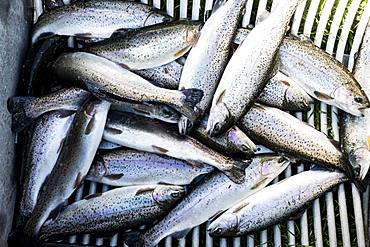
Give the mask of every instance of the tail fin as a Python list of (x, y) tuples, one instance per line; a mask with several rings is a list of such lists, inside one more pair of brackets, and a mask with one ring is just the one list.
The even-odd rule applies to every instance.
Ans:
[(31, 102), (36, 98), (34, 97), (20, 97), (14, 96), (16, 97), (10, 97), (7, 102), (7, 107), (9, 112), (13, 114), (21, 111), (24, 111), (30, 103)]
[(30, 125), (31, 125), (35, 118), (27, 116), (26, 112), (19, 112), (12, 115), (12, 117), (11, 130), (16, 133), (22, 131), (22, 130)]
[(181, 116), (178, 123), (179, 132), (181, 135), (185, 135), (189, 133), (193, 126), (193, 124), (187, 117), (183, 116)]
[(229, 179), (236, 183), (240, 184), (244, 182), (245, 180), (245, 170), (250, 163), (248, 162), (238, 161), (234, 161), (233, 167), (231, 169), (223, 171), (225, 174), (225, 175), (229, 177)]
[(185, 96), (182, 100), (180, 108), (180, 112), (192, 121), (195, 121), (198, 115), (195, 109), (195, 106), (199, 103), (202, 98), (204, 94), (202, 90), (192, 88), (194, 89), (186, 89), (180, 90), (183, 94)]
[(145, 244), (142, 238), (142, 232), (140, 231), (132, 231), (134, 232), (129, 232), (124, 234), (124, 242), (126, 246), (131, 247), (144, 247), (145, 245)]

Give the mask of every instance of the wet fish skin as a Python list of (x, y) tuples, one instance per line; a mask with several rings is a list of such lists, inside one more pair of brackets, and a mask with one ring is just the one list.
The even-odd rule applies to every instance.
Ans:
[(69, 234), (86, 233), (110, 233), (143, 225), (149, 223), (165, 214), (184, 196), (185, 192), (184, 188), (180, 186), (166, 185), (145, 185), (143, 186), (132, 186), (119, 188), (108, 191), (101, 194), (96, 194), (68, 206), (56, 219), (46, 222), (42, 229), (40, 238), (42, 239)]
[(104, 57), (125, 67), (131, 70), (140, 70), (153, 68), (167, 64), (184, 55), (196, 42), (199, 36), (199, 32), (201, 27), (201, 23), (196, 21), (182, 20), (172, 22), (158, 24), (127, 32), (121, 33), (117, 31), (109, 38), (100, 42), (91, 45), (84, 49), (84, 51), (100, 56)]
[(99, 100), (95, 98), (90, 98), (76, 114), (74, 120), (66, 138), (62, 145), (59, 158), (54, 168), (44, 186), (45, 189), (40, 194), (36, 205), (31, 217), (27, 223), (25, 229), (25, 234), (30, 237), (37, 237), (40, 229), (49, 216), (53, 216), (53, 211), (57, 212), (59, 207), (69, 198), (74, 191), (81, 184), (91, 165), (95, 154), (97, 150), (102, 137), (104, 127), (110, 105), (108, 102)]
[[(343, 151), (346, 155), (355, 172), (355, 178), (359, 181), (360, 189), (365, 189), (360, 186), (366, 187), (369, 182), (370, 150), (370, 109), (364, 109), (362, 112), (363, 116), (359, 117), (353, 116), (349, 114), (343, 113), (340, 123), (340, 133), (342, 148)], [(368, 74), (370, 67), (370, 23), (368, 23), (355, 65), (353, 73), (358, 82), (364, 91), (366, 95), (370, 95), (370, 78)]]
[(251, 164), (245, 169), (245, 181), (241, 184), (236, 184), (229, 180), (224, 174), (217, 172), (202, 180), (202, 182), (196, 187), (167, 215), (160, 221), (152, 227), (147, 230), (137, 239), (132, 239), (127, 241), (128, 246), (135, 246), (131, 243), (138, 243), (142, 246), (147, 247), (152, 247), (159, 243), (161, 239), (171, 235), (178, 238), (184, 237), (192, 228), (205, 222), (209, 219), (233, 205), (249, 195), (255, 193), (263, 188), (283, 171), (289, 164), (289, 160), (282, 156), (269, 154), (267, 155), (261, 155), (257, 156), (251, 160)]
[(175, 159), (165, 156), (161, 156), (156, 154), (132, 150), (125, 150), (120, 149), (98, 154), (86, 178), (91, 181), (104, 183), (113, 186), (126, 186), (139, 185), (162, 184), (185, 185), (189, 184), (197, 177), (211, 172), (215, 169), (211, 166), (199, 163), (187, 163), (183, 161)]
[(68, 111), (55, 111), (44, 114), (35, 122), (30, 131), (31, 139), (28, 146), (28, 151), (24, 171), (24, 178), (21, 198), (20, 203), (20, 215), (26, 219), (30, 217), (33, 210), (36, 204), (39, 193), (46, 179), (51, 172), (56, 162), (60, 152), (61, 145), (70, 127), (74, 117), (74, 112)]
[(41, 16), (33, 28), (32, 43), (36, 43), (39, 39), (56, 35), (74, 36), (84, 38), (109, 38), (115, 30), (125, 28), (139, 28), (171, 20), (172, 18), (155, 10), (150, 6), (137, 2), (130, 1), (98, 0), (93, 0), (89, 1), (78, 1), (72, 4), (50, 10)]
[(281, 152), (285, 154), (319, 164), (331, 169), (338, 169), (345, 172), (349, 175), (352, 175), (352, 171), (345, 160), (344, 156), (326, 135), (307, 124), (285, 112), (275, 108), (264, 106), (256, 103), (241, 119), (237, 125), (249, 136), (254, 140), (258, 140), (259, 143), (277, 152)]
[(208, 146), (222, 153), (225, 153), (229, 155), (250, 155), (254, 154), (256, 150), (256, 146), (250, 138), (236, 126), (232, 126), (231, 128), (221, 135), (217, 136), (210, 137), (208, 134), (206, 129), (207, 125), (208, 116), (204, 116), (193, 129), (193, 131), (189, 134), (199, 140)]
[(182, 136), (174, 129), (164, 123), (146, 118), (128, 114), (122, 113), (120, 114), (110, 114), (104, 132), (103, 138), (108, 141), (124, 146), (142, 151), (150, 152), (165, 155), (190, 162), (201, 162), (215, 167), (225, 173), (234, 182), (238, 183), (243, 182), (244, 170), (248, 163), (228, 157), (216, 152), (193, 138), (188, 136)]
[(281, 62), (280, 70), (294, 80), (311, 96), (330, 105), (336, 106), (344, 111), (356, 116), (362, 116), (361, 110), (370, 106), (368, 98), (352, 74), (347, 68), (334, 58), (319, 48), (309, 41), (302, 41), (293, 37), (286, 37), (279, 50), (279, 55)]
[(278, 72), (275, 76), (268, 81), (265, 87), (262, 92), (258, 97), (257, 102), (278, 108), (282, 110), (295, 111), (307, 111), (311, 109), (311, 106), (314, 102), (312, 98), (292, 79)]
[(154, 86), (149, 82), (130, 71), (109, 60), (89, 53), (81, 52), (62, 54), (55, 62), (53, 66), (55, 74), (59, 79), (74, 82), (83, 82), (89, 90), (98, 97), (108, 101), (150, 102), (164, 103), (174, 107), (182, 113), (192, 119), (194, 118), (194, 106), (200, 101), (203, 96), (203, 92), (197, 89), (173, 90), (166, 89)]
[(183, 67), (183, 65), (182, 65), (176, 61), (173, 61), (173, 62), (157, 67), (149, 69), (141, 70), (137, 70), (133, 72), (139, 75), (145, 79), (152, 82), (154, 85), (165, 88), (172, 89), (177, 89), (182, 71)]
[[(243, 13), (245, 6), (246, 0), (232, 0), (226, 1), (218, 0), (214, 5), (218, 5), (218, 9), (216, 9), (205, 23), (201, 31), (200, 37), (195, 46), (191, 49), (184, 66), (183, 72), (180, 79), (179, 89), (193, 88), (197, 88), (203, 91), (204, 95), (202, 99), (197, 105), (198, 119), (209, 109), (211, 104), (213, 95), (216, 90), (219, 81), (228, 62), (232, 43), (238, 25)], [(189, 125), (195, 125), (194, 120), (189, 120), (185, 115), (180, 119), (179, 126), (179, 133), (186, 134), (189, 130)]]
[(164, 104), (146, 103), (141, 104), (141, 103), (118, 102), (116, 102), (112, 105), (111, 109), (116, 111), (132, 113), (142, 116), (154, 119), (156, 119), (169, 123), (178, 123), (179, 119), (179, 113), (174, 109)]
[(333, 172), (325, 170), (309, 170), (285, 179), (276, 184), (271, 185), (248, 197), (232, 207), (220, 216), (209, 225), (208, 230), (211, 236), (240, 236), (261, 230), (278, 223), (305, 209), (310, 202), (319, 197), (329, 190), (348, 179), (342, 172)]
[(208, 123), (207, 130), (210, 135), (217, 135), (224, 132), (242, 117), (250, 108), (256, 100), (268, 81), (274, 74), (274, 66), (278, 63), (277, 52), (282, 41), (287, 31), (291, 17), (302, 0), (290, 0), (279, 4), (270, 15), (253, 29), (234, 53), (227, 65), (221, 79), (213, 98)]
[(76, 111), (91, 95), (89, 92), (78, 88), (73, 87), (71, 88), (65, 88), (53, 93), (43, 96), (39, 97), (21, 96), (15, 96), (8, 99), (8, 110), (12, 115), (12, 131), (16, 132), (20, 131), (31, 124), (35, 119), (44, 113), (55, 110), (72, 110)]

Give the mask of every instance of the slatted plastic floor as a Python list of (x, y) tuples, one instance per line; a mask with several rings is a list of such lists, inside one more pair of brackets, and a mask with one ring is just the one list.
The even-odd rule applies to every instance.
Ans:
[[(365, 193), (360, 193), (353, 184), (341, 184), (335, 191), (326, 193), (322, 198), (315, 200), (300, 218), (288, 221), (256, 234), (234, 239), (213, 239), (207, 235), (205, 226), (196, 227), (185, 239), (179, 240), (168, 238), (160, 245), (167, 247), (174, 246), (205, 246), (209, 247), (216, 246), (224, 247), (229, 246), (298, 246), (342, 246), (346, 247), (355, 246), (364, 246), (368, 240), (368, 225), (369, 187)], [(358, 49), (370, 16), (370, 4), (365, 0), (305, 0), (299, 7), (295, 14), (291, 28), (292, 34), (303, 34), (311, 37), (316, 45), (323, 48), (341, 62), (345, 63), (351, 71), (354, 64), (354, 56)], [(212, 9), (213, 0), (162, 0), (142, 0), (142, 2), (166, 11), (169, 15), (181, 18), (202, 19), (205, 12)], [(306, 120), (310, 124), (339, 141), (338, 117), (338, 109), (317, 102), (309, 113), (295, 113), (297, 118)], [(123, 238), (117, 234), (109, 239), (96, 238), (86, 234), (81, 236), (72, 236), (67, 240), (63, 241), (64, 244), (98, 246), (123, 246)], [(242, 22), (243, 27), (253, 24), (257, 17), (266, 9), (270, 10), (279, 0), (272, 1), (264, 0), (249, 0), (246, 5), (246, 10)], [(109, 186), (86, 182), (84, 186), (77, 191), (72, 199), (76, 201), (89, 194), (110, 190)], [(304, 170), (303, 164), (297, 167), (289, 167), (282, 176), (288, 177)], [(36, 14), (40, 15), (42, 11), (41, 0), (35, 0)], [(261, 152), (265, 151), (262, 147)]]

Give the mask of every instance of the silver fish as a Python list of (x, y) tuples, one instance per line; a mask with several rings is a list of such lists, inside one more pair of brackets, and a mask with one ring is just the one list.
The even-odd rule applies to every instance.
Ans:
[[(198, 88), (204, 92), (204, 96), (200, 102), (196, 106), (199, 119), (209, 109), (215, 90), (228, 61), (231, 49), (232, 42), (245, 7), (246, 0), (229, 0), (227, 1), (217, 0), (215, 4), (217, 8), (203, 26), (200, 37), (195, 46), (191, 49), (184, 66), (179, 85), (179, 89)], [(179, 126), (179, 132), (183, 134), (187, 133), (188, 129), (189, 119), (185, 116), (180, 119)]]
[(71, 87), (73, 88), (68, 88), (62, 89), (54, 93), (45, 96), (39, 97), (30, 97), (18, 96), (12, 97), (8, 99), (8, 110), (12, 115), (12, 129), (15, 133), (20, 131), (32, 123), (36, 118), (45, 113), (50, 111), (63, 109), (68, 110), (72, 110), (76, 111), (88, 98), (91, 94), (89, 92), (82, 89)]
[(40, 194), (36, 205), (31, 217), (27, 223), (25, 229), (25, 235), (32, 237), (36, 237), (41, 227), (48, 217), (53, 215), (53, 211), (56, 213), (64, 203), (79, 186), (88, 172), (101, 140), (110, 104), (110, 103), (93, 98), (88, 101), (83, 106), (76, 114), (70, 130), (61, 148), (60, 155), (56, 164), (44, 186), (44, 190)]
[(285, 179), (277, 183), (267, 187), (248, 197), (232, 207), (220, 216), (209, 225), (208, 230), (211, 236), (239, 236), (267, 228), (284, 220), (305, 209), (310, 202), (319, 197), (329, 190), (348, 179), (343, 173), (323, 170), (309, 170)]
[(114, 151), (105, 152), (96, 156), (95, 161), (91, 167), (87, 177), (88, 180), (99, 182), (114, 186), (126, 186), (152, 184), (163, 184), (186, 185), (191, 183), (198, 176), (212, 172), (215, 169), (211, 166), (199, 163), (187, 163), (183, 161), (175, 159), (165, 156), (161, 156), (156, 154), (133, 150), (112, 150)]
[(179, 113), (174, 109), (164, 104), (146, 103), (140, 103), (118, 102), (114, 102), (116, 103), (112, 104), (111, 110), (113, 110), (123, 112), (133, 113), (137, 115), (144, 116), (149, 118), (156, 119), (169, 123), (178, 123), (179, 117)]
[(64, 139), (66, 136), (74, 117), (74, 112), (68, 111), (55, 111), (44, 114), (32, 125), (30, 141), (28, 145), (27, 157), (25, 162), (24, 173), (23, 175), (24, 179), (22, 187), (22, 193), (20, 203), (20, 213), (22, 217), (26, 218), (30, 217), (33, 210), (36, 204), (39, 193), (46, 179), (51, 172), (55, 164), (60, 153), (60, 149)]
[(172, 18), (155, 10), (151, 7), (140, 2), (107, 0), (92, 0), (88, 1), (78, 1), (72, 4), (50, 10), (41, 16), (33, 28), (32, 43), (36, 43), (41, 38), (49, 37), (55, 35), (59, 35), (74, 36), (84, 38), (109, 38), (114, 31), (118, 29), (128, 28), (139, 28), (171, 20)]
[(263, 21), (257, 25), (245, 39), (235, 52), (226, 67), (213, 99), (209, 117), (207, 129), (210, 135), (217, 135), (227, 130), (247, 112), (256, 100), (268, 81), (275, 73), (274, 66), (278, 63), (277, 52), (282, 41), (287, 31), (290, 20), (298, 5), (303, 0), (291, 0), (280, 2), (272, 13)]
[[(369, 181), (370, 151), (370, 109), (364, 109), (362, 112), (364, 117), (357, 117), (344, 113), (341, 123), (341, 135), (342, 150), (348, 157), (350, 163), (355, 171), (355, 175), (358, 180), (366, 185)], [(370, 69), (370, 22), (368, 24), (354, 69), (354, 76), (357, 80), (366, 94), (370, 96), (370, 77), (368, 73)]]
[(74, 203), (66, 208), (56, 219), (46, 222), (41, 231), (40, 238), (45, 239), (55, 236), (59, 236), (68, 234), (87, 233), (110, 233), (143, 225), (151, 222), (166, 214), (185, 194), (184, 188), (180, 186), (164, 185), (146, 185), (144, 186), (133, 186), (114, 189), (100, 194), (93, 194), (82, 200)]
[(155, 102), (168, 104), (176, 108), (183, 114), (192, 119), (194, 118), (194, 106), (199, 102), (203, 95), (202, 91), (198, 89), (170, 90), (154, 86), (151, 83), (130, 71), (107, 59), (91, 54), (83, 52), (76, 52), (61, 55), (54, 64), (54, 70), (58, 78), (64, 80), (78, 82), (83, 82), (92, 93), (103, 99), (110, 101), (124, 101), (147, 102)]
[(161, 122), (133, 115), (121, 113), (109, 116), (103, 137), (105, 140), (138, 150), (162, 154), (175, 158), (191, 162), (199, 162), (211, 165), (222, 171), (232, 180), (239, 183), (243, 180), (244, 170), (248, 163), (242, 161), (236, 160), (218, 153), (202, 144), (192, 137), (184, 136), (180, 136), (176, 130)]
[(241, 184), (236, 184), (231, 181), (222, 173), (215, 173), (205, 179), (197, 186), (166, 216), (160, 221), (146, 231), (137, 239), (128, 240), (127, 244), (131, 246), (130, 242), (137, 243), (145, 247), (151, 247), (156, 246), (164, 237), (171, 236), (178, 238), (182, 238), (194, 227), (203, 223), (227, 209), (244, 198), (262, 189), (281, 173), (289, 164), (289, 160), (284, 157), (270, 154), (268, 155), (256, 156), (251, 162), (250, 166), (245, 169), (245, 181)]
[(294, 80), (311, 96), (330, 105), (336, 106), (344, 111), (356, 116), (362, 116), (361, 110), (369, 107), (369, 100), (352, 74), (347, 68), (334, 58), (319, 48), (309, 41), (304, 41), (294, 38), (286, 38), (279, 49), (280, 65), (280, 70)]
[(244, 132), (254, 140), (258, 140), (259, 143), (275, 151), (280, 152), (325, 166), (332, 169), (339, 169), (349, 174), (353, 173), (345, 160), (343, 155), (333, 143), (326, 135), (307, 124), (285, 112), (275, 108), (255, 104), (241, 119), (238, 125)]
[(200, 22), (184, 20), (159, 24), (123, 33), (117, 31), (108, 39), (102, 41), (91, 45), (83, 50), (106, 58), (121, 65), (130, 70), (137, 70), (148, 69), (160, 66), (169, 63), (182, 56), (192, 47), (199, 37), (200, 26)]
[(257, 102), (284, 110), (291, 111), (306, 111), (310, 110), (311, 106), (314, 102), (312, 98), (293, 80), (283, 74), (278, 72), (275, 76), (268, 81), (265, 87), (262, 92), (258, 97)]

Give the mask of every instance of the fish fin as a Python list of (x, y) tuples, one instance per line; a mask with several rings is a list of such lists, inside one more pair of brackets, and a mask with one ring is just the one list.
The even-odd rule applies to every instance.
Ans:
[(65, 136), (60, 142), (60, 144), (58, 148), (57, 153), (58, 154), (61, 152), (62, 148), (64, 145), (66, 138)]
[(229, 170), (223, 171), (229, 178), (231, 180), (236, 183), (240, 184), (244, 182), (245, 178), (245, 171), (246, 167), (251, 163), (240, 161), (234, 161), (232, 168)]
[(158, 185), (173, 185), (175, 184), (164, 182), (158, 182)]
[(270, 14), (270, 12), (266, 10), (261, 11), (263, 12), (257, 17), (255, 24), (256, 22), (256, 26), (268, 18)]
[(181, 239), (186, 237), (186, 236), (190, 231), (192, 229), (188, 228), (190, 229), (186, 229), (173, 233), (171, 236), (177, 239)]
[(269, 178), (267, 177), (263, 176), (265, 177), (260, 178), (257, 182), (256, 180), (256, 183), (252, 185), (250, 189), (253, 190), (254, 190), (260, 187), (264, 187), (266, 186), (262, 186), (264, 182)]
[(123, 233), (124, 235), (124, 243), (129, 247), (143, 247), (144, 245), (144, 241), (142, 235), (142, 230), (138, 230), (140, 231), (135, 231)]
[(81, 173), (82, 172), (79, 172), (76, 178), (75, 182), (74, 189), (78, 188), (82, 183), (84, 179)]
[(226, 92), (226, 89), (221, 92), (216, 100), (216, 104), (219, 104), (222, 100)]
[(94, 198), (96, 198), (102, 195), (102, 193), (96, 193), (88, 195), (82, 199), (87, 200)]
[(81, 39), (88, 39), (92, 37), (92, 33), (78, 33), (73, 36), (80, 38)]
[(49, 38), (55, 35), (55, 33), (51, 32), (44, 32), (37, 36), (32, 36), (32, 44), (34, 44), (41, 40)]
[(212, 222), (213, 221), (226, 211), (227, 210), (220, 210), (217, 212), (209, 218), (209, 221)]
[(123, 173), (118, 173), (120, 174), (116, 174), (104, 175), (104, 177), (109, 178), (111, 180), (117, 180), (121, 179), (124, 175)]
[(96, 122), (95, 116), (91, 118), (87, 125), (85, 129), (85, 135), (89, 135), (93, 130)]
[(134, 106), (133, 109), (136, 112), (140, 114), (143, 114), (147, 116), (150, 116), (150, 112), (149, 112), (147, 107), (146, 106), (141, 104), (138, 104)]
[(32, 124), (35, 119), (34, 117), (30, 117), (24, 112), (19, 112), (12, 115), (12, 117), (11, 130), (16, 133), (21, 131), (27, 127)]
[(116, 30), (115, 30), (110, 37), (111, 38), (117, 38), (119, 37), (126, 36), (130, 33), (137, 32), (138, 29), (134, 28), (133, 29), (127, 28), (120, 28)]
[(184, 89), (180, 90), (183, 94), (185, 96), (182, 100), (181, 105), (179, 110), (180, 112), (191, 120), (194, 121), (196, 118), (197, 113), (195, 111), (195, 107), (200, 101), (203, 97), (204, 93), (203, 90), (192, 88), (190, 89)]
[(332, 144), (338, 149), (340, 149), (340, 142), (336, 140), (332, 139), (329, 139)]
[(31, 105), (29, 104), (37, 98), (35, 97), (28, 97), (16, 96), (14, 97), (10, 97), (7, 101), (7, 108), (10, 113), (15, 113), (24, 111), (25, 108), (28, 108), (28, 105)]
[(122, 130), (111, 127), (105, 127), (105, 130), (103, 130), (109, 133), (114, 135), (118, 135), (122, 133)]
[(263, 105), (259, 104), (255, 104), (254, 103), (253, 108), (255, 108), (261, 111), (266, 111), (266, 109)]
[(291, 220), (296, 220), (302, 217), (303, 213), (304, 214), (306, 210), (304, 207), (303, 209), (301, 209), (291, 216), (288, 218)]
[(147, 193), (147, 192), (151, 192), (155, 189), (152, 187), (145, 187), (138, 189), (136, 193), (135, 192), (135, 196)]
[(285, 80), (280, 80), (281, 83), (289, 87), (291, 86), (289, 82)]
[(59, 115), (58, 117), (61, 118), (65, 118), (71, 116), (76, 113), (76, 111), (70, 110), (60, 110), (58, 111)]
[(177, 58), (182, 56), (193, 46), (188, 46), (186, 47), (181, 49), (174, 54), (174, 57)]
[(158, 153), (165, 154), (170, 150), (168, 150), (167, 149), (154, 145), (152, 145), (153, 150)]
[(51, 211), (48, 217), (48, 221), (50, 218), (51, 220), (55, 220), (64, 209), (66, 206), (66, 202), (64, 202), (60, 204), (55, 208)]
[(212, 10), (211, 14), (212, 13), (213, 14), (221, 7), (226, 4), (227, 0), (216, 0), (213, 5)]
[(200, 168), (204, 167), (204, 164), (200, 162), (192, 161), (189, 160), (189, 162), (187, 159), (186, 163), (187, 163), (194, 168)]
[(314, 94), (317, 99), (321, 101), (327, 101), (335, 99), (329, 95), (326, 94), (318, 91), (314, 91)]
[(236, 213), (240, 211), (242, 209), (250, 204), (250, 203), (245, 201), (240, 203), (239, 203), (237, 207), (234, 209), (233, 209), (232, 213)]
[(370, 151), (370, 136), (367, 136), (367, 150)]
[(193, 126), (192, 122), (186, 117), (185, 116), (181, 116), (178, 123), (178, 127), (180, 135), (187, 135), (190, 131)]
[(129, 66), (125, 64), (121, 63), (117, 64), (124, 69), (129, 70), (131, 70)]

